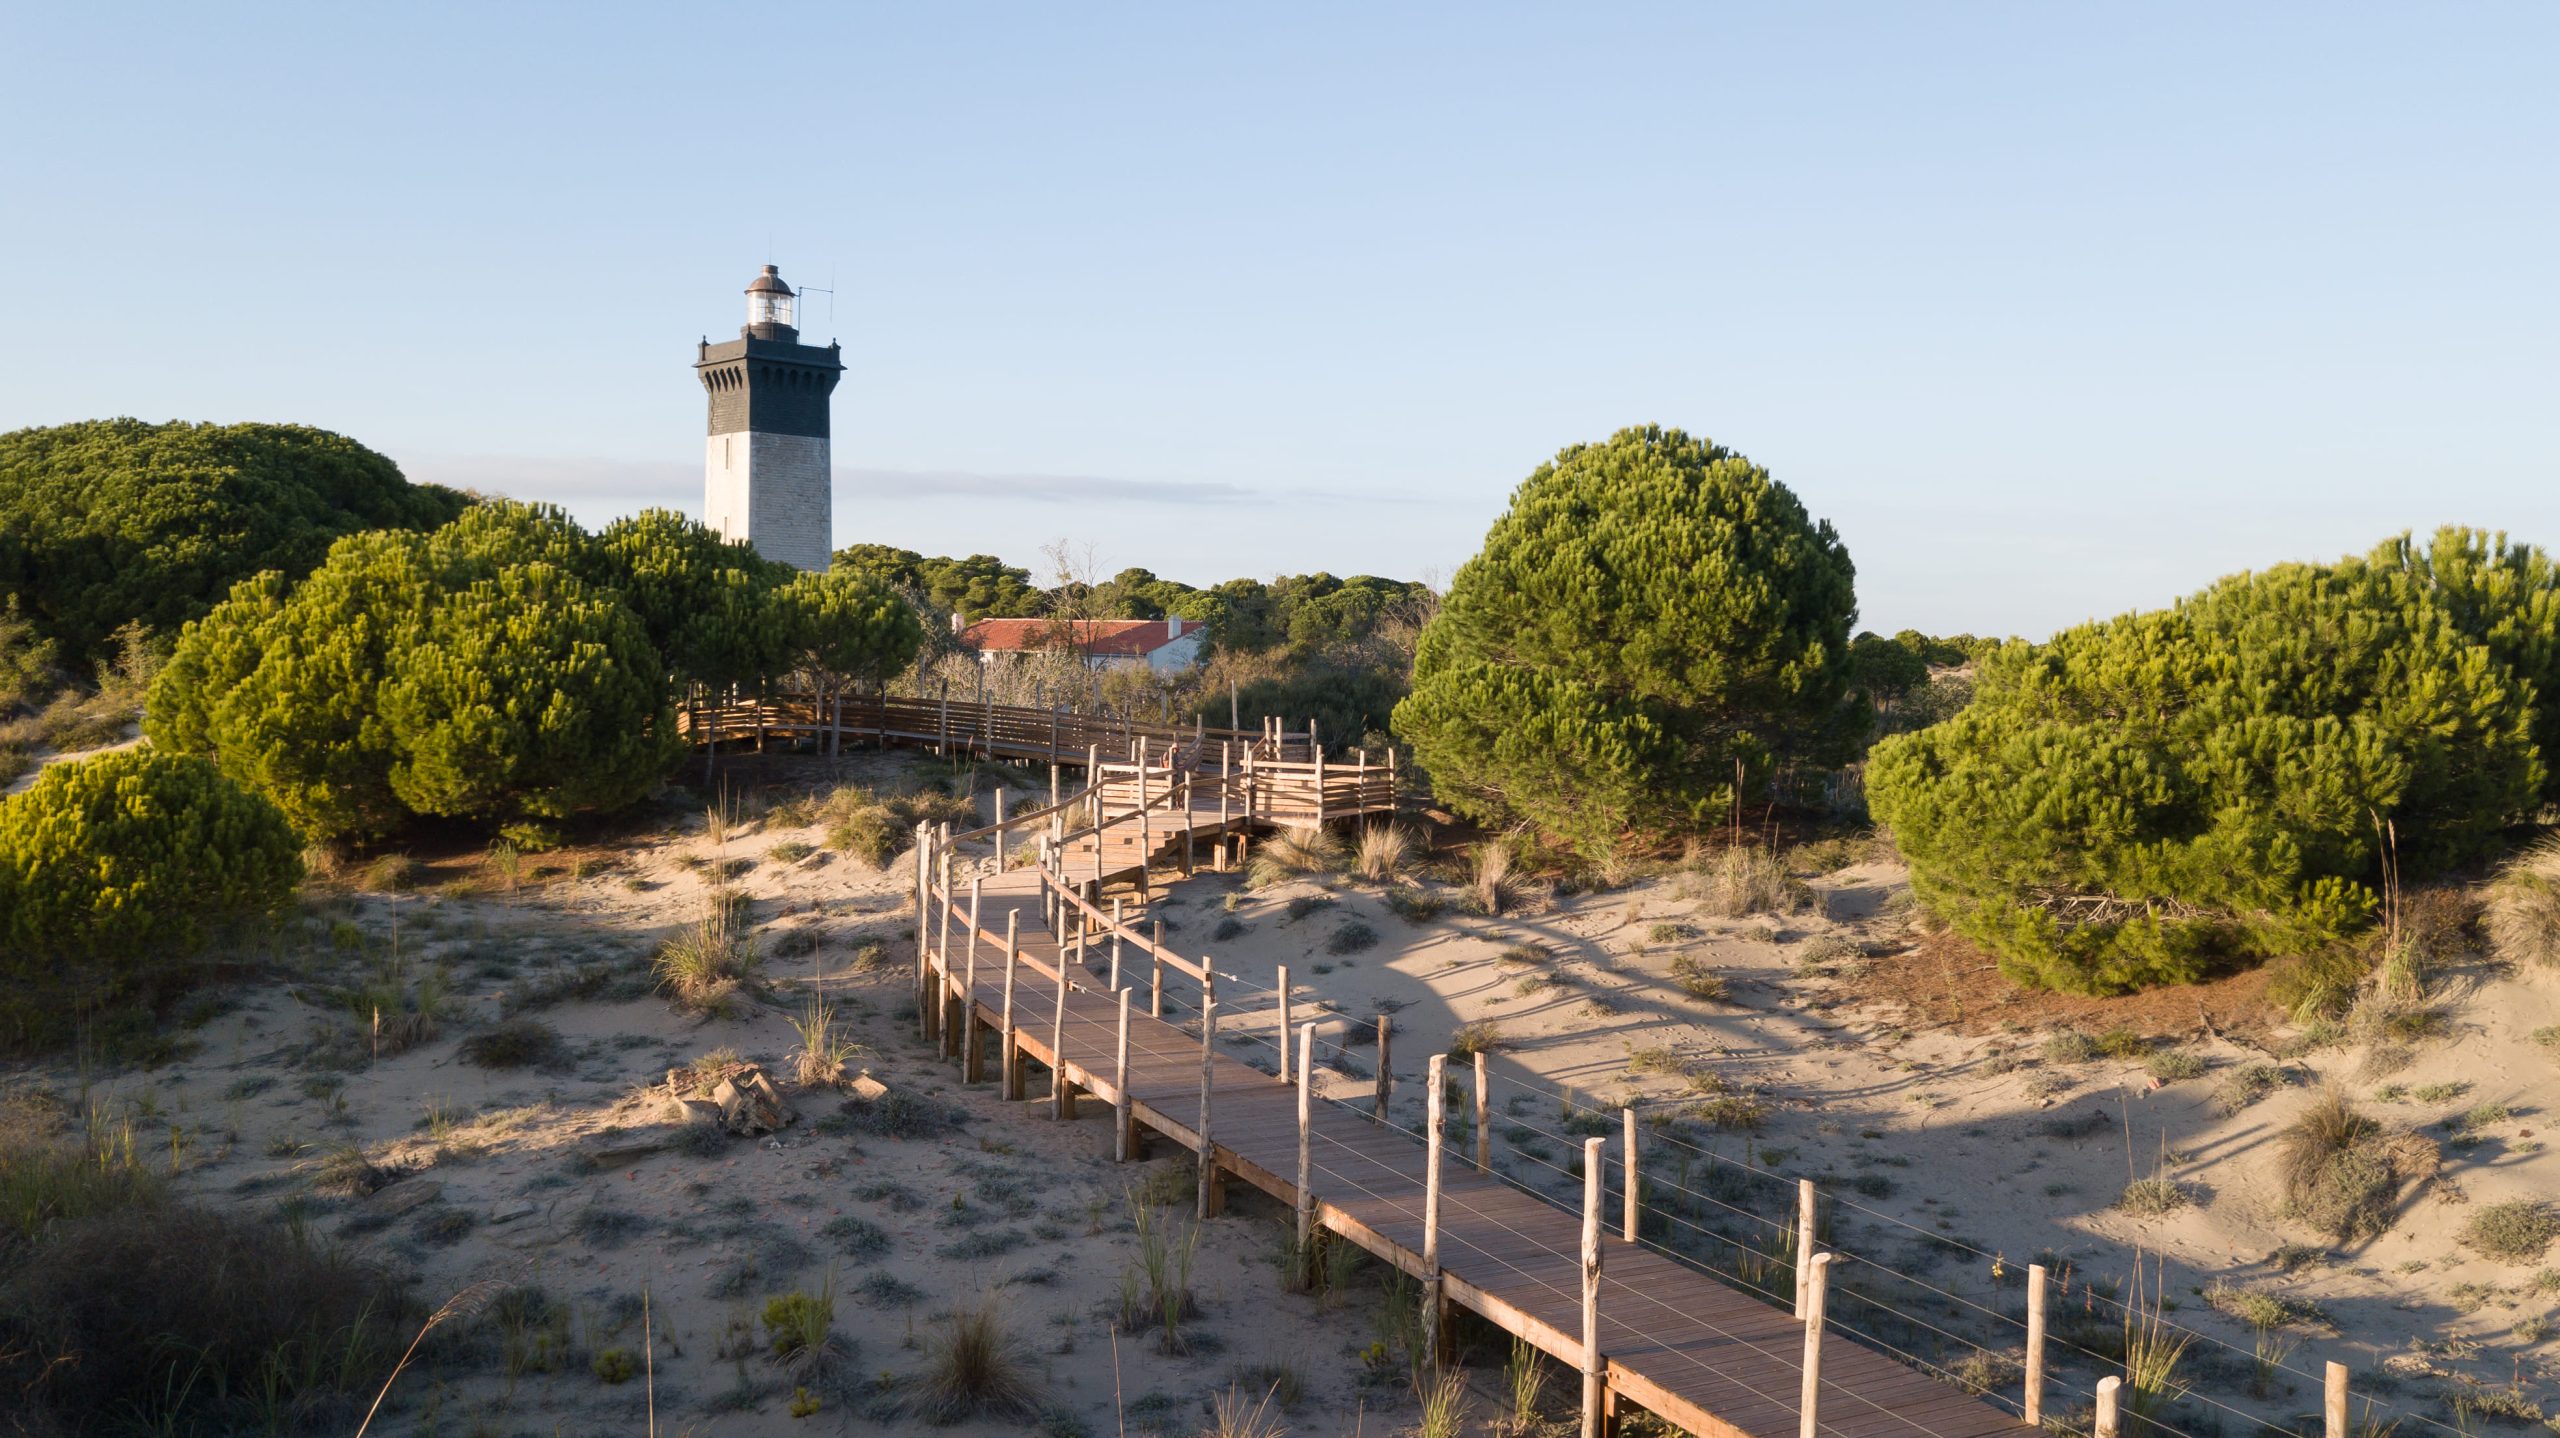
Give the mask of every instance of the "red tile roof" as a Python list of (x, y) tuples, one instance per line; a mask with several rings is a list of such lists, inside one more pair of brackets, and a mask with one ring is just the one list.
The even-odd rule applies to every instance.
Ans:
[(1089, 655), (1105, 657), (1145, 657), (1177, 638), (1167, 620), (1096, 620), (1071, 622), (1072, 637), (1061, 632), (1060, 622), (1046, 619), (982, 619), (964, 629), (959, 636), (963, 643), (979, 651), (1020, 652), (1055, 648), (1065, 639)]

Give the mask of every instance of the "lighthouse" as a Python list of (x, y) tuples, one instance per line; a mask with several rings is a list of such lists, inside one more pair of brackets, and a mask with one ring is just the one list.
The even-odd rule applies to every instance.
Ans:
[(821, 347), (800, 343), (793, 290), (769, 263), (746, 288), (747, 316), (737, 339), (716, 344), (702, 340), (695, 367), (709, 402), (704, 523), (729, 539), (748, 541), (762, 557), (807, 570), (824, 570), (831, 557), (830, 398), (844, 368), (837, 343)]

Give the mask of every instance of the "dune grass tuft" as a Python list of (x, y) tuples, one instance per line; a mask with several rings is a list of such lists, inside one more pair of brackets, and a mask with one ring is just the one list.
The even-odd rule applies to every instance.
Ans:
[(2492, 950), (2501, 960), (2520, 965), (2560, 967), (2560, 836), (2546, 839), (2506, 863), (2492, 887), (2480, 924)]

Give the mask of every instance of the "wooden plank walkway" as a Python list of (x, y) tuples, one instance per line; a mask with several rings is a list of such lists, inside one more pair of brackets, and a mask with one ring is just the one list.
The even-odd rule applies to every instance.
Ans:
[[(920, 985), (949, 1050), (965, 1056), (973, 1042), (1013, 1098), (1024, 1097), (1024, 1059), (1052, 1071), (1051, 1098), (1062, 1118), (1074, 1115), (1078, 1093), (1118, 1108), (1124, 1099), (1120, 1052), (1121, 999), (1087, 965), (1104, 963), (1110, 939), (1094, 943), (1059, 881), (1035, 865), (951, 878), (950, 849), (931, 838), (920, 852)], [(1614, 1222), (1603, 1245), (1597, 1341), (1610, 1412), (1622, 1397), (1692, 1433), (1723, 1438), (1783, 1438), (1800, 1433), (1805, 1329), (1787, 1310), (1762, 1302), (1644, 1245), (1619, 1240)], [(1298, 1201), (1298, 1095), (1296, 1087), (1149, 1013), (1148, 990), (1158, 958), (1125, 929), (1128, 1018), (1125, 1109), (1133, 1129), (1158, 1134), (1189, 1152), (1200, 1152), (1204, 1088), (1214, 1184), (1236, 1177), (1294, 1207)], [(1444, 1296), (1578, 1370), (1583, 1363), (1581, 1217), (1449, 1154), (1444, 1153), (1439, 1250)], [(1308, 1120), (1315, 1221), (1397, 1268), (1424, 1279), (1425, 1148), (1406, 1133), (1332, 1102), (1314, 1103)], [(1832, 1331), (1824, 1339), (1813, 1433), (1838, 1438), (1993, 1438), (2024, 1426), (2008, 1413)], [(1134, 817), (1104, 825), (1105, 879), (1135, 873), (1139, 860)], [(1093, 865), (1089, 834), (1059, 847), (1064, 887), (1083, 888)], [(1181, 823), (1150, 815), (1150, 861), (1181, 840)], [(1008, 928), (1017, 939), (1010, 1005), (1013, 1065), (1005, 1064)], [(1192, 795), (1194, 835), (1218, 830), (1216, 802)], [(1047, 925), (1051, 905), (1067, 905), (1064, 936)], [(1185, 977), (1201, 979), (1198, 967), (1164, 954)], [(1244, 825), (1230, 806), (1227, 829)]]

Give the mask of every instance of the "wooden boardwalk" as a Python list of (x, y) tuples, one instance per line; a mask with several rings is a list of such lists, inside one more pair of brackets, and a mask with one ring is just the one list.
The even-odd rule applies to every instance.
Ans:
[[(1217, 975), (1112, 919), (1099, 900), (1103, 888), (1260, 822), (1236, 794), (1240, 775), (1219, 775), (1152, 798), (1142, 843), (1139, 816), (1104, 805), (1101, 832), (1063, 833), (1058, 822), (1074, 801), (968, 835), (926, 832), (917, 852), (920, 1021), (979, 1079), (993, 1067), (1008, 1098), (1025, 1099), (1029, 1064), (1049, 1070), (1048, 1096), (1060, 1117), (1073, 1117), (1079, 1097), (1114, 1109), (1115, 1151), (1125, 1157), (1150, 1133), (1204, 1158), (1201, 1210), (1215, 1213), (1228, 1180), (1245, 1181), (1396, 1268), (1430, 1283), (1427, 1151), (1409, 1134), (1331, 1100), (1302, 1101), (1299, 1085), (1219, 1051)], [(1594, 1222), (1444, 1152), (1436, 1252), (1441, 1301), (1468, 1309), (1586, 1375), (1586, 1433), (1628, 1401), (1692, 1433), (1729, 1438), (1987, 1438), (2019, 1432), (2018, 1418), (1822, 1326), (1813, 1422), (1804, 1422), (1805, 1322), (1608, 1228), (1597, 1251), (1596, 1345), (1585, 1344), (1585, 1247)], [(1039, 862), (1000, 868), (959, 846), (1015, 826), (1045, 837)], [(1169, 976), (1185, 989), (1177, 1001), (1201, 1020), (1196, 1034), (1150, 1013)], [(1109, 982), (1115, 948), (1120, 988)]]

